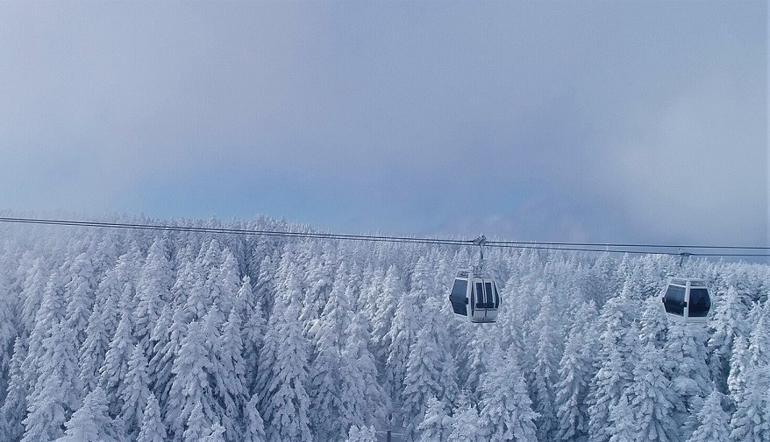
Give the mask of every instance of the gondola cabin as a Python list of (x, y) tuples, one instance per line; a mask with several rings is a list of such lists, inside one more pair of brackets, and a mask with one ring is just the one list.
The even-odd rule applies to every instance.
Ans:
[(709, 312), (711, 308), (711, 302), (708, 290), (703, 280), (691, 278), (671, 278), (663, 294), (662, 299), (665, 310), (669, 317), (689, 324), (696, 323), (705, 323)]
[(471, 323), (492, 323), (496, 322), (499, 307), (501, 299), (498, 291), (496, 282), (489, 277), (476, 275), (471, 271), (463, 270), (458, 272), (453, 284), (449, 299), (455, 314), (461, 315), (467, 317)]

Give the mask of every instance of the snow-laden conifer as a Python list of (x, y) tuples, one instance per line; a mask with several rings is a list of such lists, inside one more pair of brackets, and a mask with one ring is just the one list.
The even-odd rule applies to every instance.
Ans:
[(107, 399), (104, 392), (100, 387), (97, 387), (86, 396), (81, 407), (73, 414), (71, 418), (66, 424), (66, 431), (65, 435), (57, 440), (57, 442), (105, 442), (116, 441), (117, 437), (112, 426), (112, 422), (107, 409)]
[(729, 417), (722, 407), (721, 400), (723, 395), (715, 389), (707, 398), (697, 416), (699, 424), (697, 428), (687, 441), (690, 442), (728, 442), (730, 434), (729, 423)]
[(24, 426), (21, 424), (26, 412), (28, 391), (27, 390), (22, 371), (22, 363), (26, 357), (26, 350), (22, 344), (23, 339), (19, 336), (14, 343), (13, 354), (10, 364), (8, 390), (7, 394), (0, 410), (0, 439), (5, 440), (19, 440), (24, 432)]
[(141, 344), (137, 343), (134, 347), (128, 363), (128, 369), (125, 379), (125, 388), (121, 391), (122, 407), (120, 415), (125, 429), (130, 435), (135, 436), (140, 430), (141, 425), (143, 421), (143, 412), (147, 405), (147, 401), (150, 394), (147, 361)]
[(747, 310), (735, 286), (731, 285), (722, 297), (717, 297), (713, 306), (714, 312), (709, 322), (710, 336), (707, 343), (708, 347), (709, 361), (712, 376), (723, 391), (727, 391), (727, 377), (730, 372), (730, 360), (735, 340), (746, 333), (746, 326), (743, 320), (747, 314)]
[(241, 324), (240, 315), (235, 309), (231, 309), (228, 319), (223, 328), (215, 354), (220, 363), (221, 370), (218, 383), (217, 394), (224, 409), (224, 414), (221, 422), (226, 431), (227, 439), (234, 440), (239, 439), (241, 415), (245, 400), (248, 396), (248, 390), (245, 379), (245, 365), (243, 357), (243, 346), (241, 338)]
[(475, 407), (471, 404), (461, 404), (454, 412), (452, 430), (449, 436), (449, 441), (478, 442), (483, 442), (488, 440), (486, 436), (481, 429), (479, 415)]
[(596, 359), (600, 362), (600, 367), (592, 380), (588, 399), (589, 407), (589, 439), (593, 442), (603, 442), (608, 440), (613, 423), (610, 414), (612, 407), (619, 403), (621, 396), (625, 390), (633, 380), (634, 357), (638, 354), (638, 333), (634, 324), (634, 316), (633, 305), (630, 301), (630, 294), (626, 285), (620, 296), (610, 299), (603, 308), (600, 318), (600, 323), (603, 327), (600, 339), (600, 348)]
[(122, 406), (122, 393), (126, 385), (125, 381), (128, 370), (128, 365), (134, 345), (132, 332), (133, 328), (132, 315), (130, 311), (124, 311), (106, 354), (104, 363), (100, 369), (100, 380), (99, 384), (108, 395), (110, 412), (113, 416), (119, 414)]
[(641, 317), (640, 318), (640, 344), (646, 347), (648, 343), (652, 343), (656, 348), (663, 348), (665, 344), (668, 327), (668, 320), (666, 316), (665, 310), (658, 296), (654, 296), (643, 301)]
[(243, 435), (244, 442), (265, 442), (266, 438), (263, 420), (258, 410), (259, 398), (257, 394), (253, 394), (250, 400), (245, 405), (244, 415), (245, 423), (245, 431)]
[(431, 397), (428, 401), (424, 418), (417, 428), (419, 436), (416, 440), (427, 442), (444, 442), (448, 440), (449, 435), (452, 430), (452, 420), (446, 411), (446, 405), (441, 401), (435, 397)]
[(62, 322), (53, 323), (50, 336), (45, 339), (42, 345), (44, 352), (39, 362), (38, 375), (32, 394), (28, 398), (28, 413), (24, 421), (25, 429), (22, 441), (27, 442), (56, 439), (62, 435), (63, 424), (70, 417), (72, 412), (78, 407), (81, 390), (79, 383), (74, 331), (70, 329)]
[(636, 431), (636, 426), (634, 420), (634, 414), (629, 404), (628, 398), (625, 393), (621, 393), (617, 403), (610, 408), (609, 418), (610, 426), (607, 431), (609, 435), (609, 442), (627, 442), (637, 440), (638, 434)]
[(384, 417), (387, 403), (387, 396), (378, 381), (378, 370), (375, 359), (369, 348), (369, 323), (364, 315), (359, 314), (353, 316), (345, 332), (347, 338), (342, 354), (343, 365), (342, 370), (343, 383), (342, 398), (345, 409), (345, 414), (351, 423), (358, 426), (373, 425), (377, 419)]
[[(173, 364), (172, 372), (174, 376), (168, 399), (168, 404), (166, 411), (167, 430), (176, 437), (183, 435), (186, 440), (189, 434), (198, 438), (203, 437), (202, 431), (209, 426), (216, 419), (214, 400), (209, 381), (209, 375), (211, 368), (211, 362), (206, 343), (204, 324), (200, 322), (194, 322), (189, 326), (187, 336), (183, 339), (178, 355)], [(191, 423), (195, 427), (191, 429), (186, 426)], [(194, 412), (201, 416), (192, 417)]]
[(674, 394), (672, 398), (674, 403), (672, 414), (674, 421), (680, 423), (679, 439), (686, 439), (694, 431), (696, 423), (693, 417), (701, 408), (713, 385), (710, 378), (710, 372), (706, 360), (705, 338), (701, 329), (680, 324), (672, 324), (669, 328), (668, 341), (665, 348), (666, 355), (665, 362), (663, 366), (671, 380), (671, 389)]
[(586, 401), (588, 393), (588, 389), (592, 372), (593, 355), (587, 350), (588, 344), (582, 330), (576, 329), (569, 334), (559, 366), (559, 380), (555, 386), (555, 402), (557, 407), (556, 414), (558, 422), (558, 426), (555, 437), (559, 440), (568, 441), (577, 439), (586, 435), (588, 430), (588, 417)]
[[(404, 384), (411, 347), (416, 337), (418, 329), (418, 319), (415, 307), (420, 299), (427, 297), (427, 293), (418, 287), (398, 297), (396, 310), (392, 320), (390, 329), (385, 337), (389, 344), (386, 366), (387, 381), (396, 400), (400, 399), (398, 392), (404, 391)], [(427, 277), (427, 270), (425, 260), (421, 257), (414, 269), (413, 278)]]
[(730, 421), (730, 438), (734, 441), (756, 442), (770, 440), (770, 423), (767, 411), (770, 406), (768, 391), (770, 391), (770, 365), (758, 366), (751, 365), (744, 370), (743, 375), (748, 388), (736, 399), (735, 410)]
[(257, 376), (258, 355), (262, 345), (265, 332), (266, 320), (263, 303), (261, 299), (257, 299), (255, 294), (252, 289), (251, 280), (249, 276), (244, 276), (237, 294), (234, 307), (240, 316), (242, 323), (241, 327), (243, 350), (244, 370), (244, 374), (246, 386), (252, 391), (254, 387), (253, 383)]
[(98, 385), (99, 377), (99, 371), (104, 362), (105, 357), (108, 350), (111, 337), (104, 326), (102, 309), (95, 305), (89, 317), (85, 340), (79, 350), (79, 373), (80, 381), (83, 387), (83, 394), (86, 394), (94, 389)]
[(161, 417), (160, 406), (154, 394), (150, 393), (147, 399), (147, 404), (143, 411), (141, 427), (138, 435), (137, 442), (163, 442), (168, 439), (165, 427)]
[(514, 355), (506, 355), (497, 346), (492, 355), (492, 362), (489, 371), (482, 381), (480, 387), (483, 393), (480, 416), (481, 422), (480, 431), (490, 440), (505, 440), (521, 442), (536, 439), (537, 428), (535, 422), (538, 416), (532, 409), (532, 403), (528, 394), (526, 382)]
[(184, 320), (185, 316), (183, 309), (179, 308), (172, 314), (170, 308), (165, 308), (155, 326), (151, 335), (153, 346), (152, 354), (148, 362), (148, 368), (150, 375), (152, 390), (163, 409), (167, 401), (173, 378), (172, 370), (174, 361), (182, 340), (187, 331), (187, 325)]
[(68, 272), (70, 279), (66, 284), (64, 288), (65, 292), (65, 296), (68, 301), (66, 314), (68, 327), (74, 331), (76, 349), (79, 349), (86, 338), (86, 330), (88, 323), (90, 314), (94, 300), (93, 294), (95, 283), (93, 264), (89, 255), (85, 253), (81, 253), (74, 260), (69, 268)]
[(191, 408), (186, 417), (186, 422), (182, 435), (182, 439), (186, 442), (200, 442), (205, 438), (211, 436), (213, 423), (210, 417), (205, 414), (203, 410), (203, 406), (200, 400), (193, 399), (188, 404)]
[(538, 440), (552, 440), (552, 434), (557, 427), (553, 387), (556, 382), (556, 377), (558, 368), (560, 339), (559, 332), (555, 327), (556, 313), (551, 296), (546, 292), (540, 303), (540, 311), (533, 324), (534, 329), (537, 333), (535, 363), (533, 370), (533, 402), (534, 410), (538, 415), (536, 422), (538, 430)]
[(343, 377), (343, 367), (345, 363), (342, 352), (345, 344), (347, 328), (350, 321), (350, 303), (346, 293), (345, 278), (346, 272), (344, 262), (338, 270), (331, 292), (321, 315), (310, 330), (310, 334), (315, 340), (315, 356), (310, 368), (310, 388), (311, 406), (315, 413), (314, 427), (318, 438), (325, 440), (340, 440), (344, 438), (351, 423), (342, 398), (346, 388), (346, 381)]
[(406, 416), (410, 417), (407, 423), (407, 430), (413, 439), (417, 436), (417, 428), (423, 419), (427, 406), (428, 400), (432, 397), (442, 397), (443, 390), (440, 364), (442, 360), (435, 330), (439, 323), (434, 318), (434, 310), (426, 308), (424, 312), (428, 317), (426, 325), (417, 333), (417, 337), (411, 347), (407, 367), (405, 382), (405, 388), (403, 392), (403, 410)]
[(648, 341), (647, 346), (642, 348), (641, 357), (633, 372), (633, 383), (627, 389), (630, 399), (629, 407), (632, 411), (638, 440), (654, 440), (662, 442), (678, 440), (677, 427), (671, 419), (675, 398), (671, 388), (671, 382), (666, 378), (663, 368), (665, 359), (661, 350), (656, 347), (654, 341)]
[(147, 354), (151, 351), (150, 344), (150, 336), (157, 321), (160, 316), (164, 303), (170, 301), (171, 273), (171, 267), (166, 255), (165, 244), (164, 240), (156, 240), (150, 248), (144, 264), (139, 272), (136, 288), (137, 305), (134, 315), (134, 334), (138, 343), (143, 347), (143, 351)]
[(350, 427), (350, 428), (346, 442), (375, 442), (377, 441), (375, 429), (373, 426), (360, 426), (354, 425)]
[[(305, 387), (308, 380), (307, 370), (309, 345), (302, 333), (302, 328), (298, 321), (299, 311), (294, 303), (284, 306), (276, 306), (260, 356), (260, 380), (259, 384), (260, 413), (265, 421), (267, 440), (273, 442), (286, 440), (307, 441), (312, 439), (310, 428), (310, 401)], [(289, 284), (290, 289), (297, 285)]]

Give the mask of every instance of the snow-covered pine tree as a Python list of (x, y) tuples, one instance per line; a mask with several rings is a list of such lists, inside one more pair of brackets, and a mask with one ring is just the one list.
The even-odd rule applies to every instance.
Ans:
[(151, 390), (158, 399), (162, 412), (165, 408), (173, 380), (173, 364), (182, 341), (187, 331), (187, 325), (185, 321), (185, 314), (183, 308), (177, 308), (172, 315), (171, 308), (167, 306), (163, 311), (151, 334), (151, 340), (154, 344), (151, 357), (148, 362), (148, 369), (150, 374)]
[[(391, 389), (392, 398), (397, 401), (401, 400), (400, 393), (404, 391), (408, 361), (412, 344), (416, 338), (418, 326), (418, 320), (414, 306), (418, 304), (417, 300), (427, 298), (428, 293), (418, 287), (419, 293), (414, 289), (407, 293), (402, 294), (397, 301), (397, 307), (391, 323), (391, 327), (384, 339), (389, 343), (388, 353), (386, 361), (386, 381)], [(427, 265), (422, 256), (414, 267), (413, 279), (428, 278)]]
[(348, 325), (350, 321), (350, 305), (346, 290), (345, 265), (343, 262), (339, 268), (330, 294), (323, 311), (309, 331), (315, 342), (315, 357), (310, 366), (310, 388), (311, 408), (315, 410), (313, 424), (316, 436), (322, 440), (343, 440), (351, 423), (343, 400), (343, 396), (348, 385), (343, 376), (343, 367), (346, 363), (342, 356)]
[(52, 440), (62, 436), (64, 424), (78, 406), (81, 390), (79, 384), (74, 332), (63, 321), (52, 324), (51, 333), (42, 344), (44, 351), (43, 355), (39, 361), (38, 376), (32, 393), (28, 399), (28, 413), (24, 421), (25, 430), (22, 442), (35, 442), (41, 440)]
[(657, 348), (663, 348), (665, 344), (668, 327), (668, 322), (664, 308), (658, 296), (645, 299), (644, 302), (640, 319), (640, 344), (645, 348), (650, 341)]
[(559, 359), (560, 333), (555, 327), (554, 323), (557, 317), (552, 299), (546, 290), (540, 304), (540, 311), (533, 324), (534, 329), (537, 333), (535, 363), (533, 370), (533, 404), (534, 410), (538, 415), (536, 422), (539, 440), (551, 440), (554, 432), (558, 425), (556, 418), (556, 408), (554, 402), (553, 386), (556, 382)]
[(681, 324), (672, 324), (669, 328), (669, 338), (665, 348), (666, 355), (664, 368), (671, 380), (672, 399), (674, 403), (672, 414), (674, 421), (679, 423), (680, 430), (678, 439), (687, 439), (694, 430), (696, 423), (694, 417), (698, 410), (703, 406), (703, 402), (710, 392), (712, 385), (710, 373), (706, 360), (705, 338), (701, 330)]
[(346, 442), (375, 442), (377, 441), (375, 429), (373, 426), (360, 426), (354, 425), (350, 428)]
[(425, 306), (422, 312), (425, 318), (425, 323), (423, 328), (417, 332), (417, 337), (411, 347), (406, 369), (405, 386), (402, 396), (403, 400), (402, 409), (405, 415), (410, 417), (406, 422), (406, 430), (414, 440), (418, 433), (417, 428), (424, 418), (428, 400), (432, 397), (439, 397), (443, 399), (442, 372), (440, 365), (442, 361), (440, 346), (435, 332), (439, 326), (433, 306)]
[(108, 414), (107, 399), (105, 394), (101, 387), (97, 387), (86, 396), (81, 407), (73, 414), (71, 418), (66, 424), (66, 431), (65, 435), (57, 440), (57, 442), (108, 442), (118, 440), (114, 430), (111, 418)]
[(242, 419), (241, 415), (244, 404), (244, 398), (248, 398), (248, 390), (245, 379), (245, 365), (243, 357), (243, 344), (241, 338), (241, 326), (240, 315), (235, 309), (231, 309), (228, 319), (224, 326), (216, 351), (216, 356), (220, 363), (221, 371), (217, 391), (221, 406), (225, 410), (221, 422), (228, 440), (238, 440), (240, 433), (240, 423)]
[(137, 306), (134, 315), (134, 333), (136, 340), (142, 347), (145, 354), (149, 354), (152, 350), (150, 340), (151, 333), (160, 316), (164, 303), (170, 301), (171, 273), (171, 266), (167, 258), (165, 242), (161, 239), (157, 239), (151, 246), (146, 259), (139, 273), (136, 289)]
[(483, 442), (488, 440), (480, 427), (480, 422), (479, 415), (474, 405), (465, 403), (459, 406), (454, 412), (452, 430), (449, 436), (449, 440), (461, 442)]
[(733, 345), (736, 339), (746, 333), (744, 319), (747, 314), (747, 310), (735, 286), (730, 285), (723, 297), (716, 297), (713, 316), (709, 322), (710, 336), (707, 342), (711, 375), (722, 392), (727, 392), (727, 378), (730, 372), (730, 358), (733, 351)]
[(731, 398), (735, 401), (739, 400), (744, 393), (746, 388), (745, 381), (745, 371), (749, 363), (748, 341), (744, 336), (739, 336), (735, 339), (730, 358), (730, 369), (727, 381), (728, 390)]
[[(283, 306), (276, 305), (260, 356), (260, 382), (259, 380), (260, 413), (265, 421), (265, 428), (268, 441), (275, 442), (286, 440), (307, 441), (312, 439), (310, 428), (310, 401), (305, 386), (308, 379), (307, 372), (309, 345), (302, 333), (302, 328), (298, 321), (299, 309), (293, 302)], [(290, 292), (287, 297), (290, 301), (293, 297)], [(289, 287), (297, 287), (293, 283)]]
[(212, 276), (215, 280), (213, 285), (217, 294), (216, 301), (224, 314), (228, 316), (231, 311), (241, 286), (241, 281), (239, 265), (235, 256), (229, 247), (225, 247), (222, 251), (221, 256), (221, 264)]
[(592, 374), (593, 354), (586, 350), (588, 346), (583, 330), (573, 329), (568, 337), (559, 366), (559, 380), (555, 386), (555, 403), (557, 407), (556, 414), (558, 426), (555, 436), (557, 440), (568, 441), (575, 440), (586, 436), (588, 429), (588, 416), (586, 402), (590, 380)]
[(347, 340), (343, 349), (342, 358), (345, 362), (342, 367), (343, 381), (342, 400), (346, 410), (345, 414), (353, 424), (358, 426), (373, 425), (378, 418), (384, 417), (387, 403), (387, 396), (378, 381), (378, 369), (374, 357), (369, 349), (369, 323), (364, 315), (359, 314), (353, 316), (345, 333)]
[(147, 404), (143, 412), (141, 427), (138, 435), (137, 442), (164, 442), (167, 438), (167, 433), (161, 415), (159, 403), (153, 393), (149, 393), (147, 400)]
[(244, 367), (244, 378), (249, 391), (253, 392), (255, 388), (253, 384), (257, 377), (257, 369), (258, 355), (262, 345), (266, 326), (266, 321), (262, 299), (257, 299), (255, 294), (252, 289), (250, 276), (244, 276), (235, 301), (235, 310), (240, 314), (242, 336)]
[(619, 296), (611, 299), (604, 305), (600, 318), (600, 323), (603, 329), (600, 339), (600, 347), (597, 358), (600, 363), (600, 367), (592, 380), (588, 399), (589, 409), (589, 439), (593, 442), (603, 442), (608, 440), (611, 435), (610, 430), (613, 425), (610, 415), (611, 408), (620, 402), (620, 398), (624, 391), (633, 380), (634, 357), (638, 352), (638, 333), (634, 321), (634, 311), (631, 303), (629, 290), (627, 285)]
[(194, 440), (201, 442), (225, 442), (225, 429), (222, 425), (218, 423), (214, 423), (209, 430), (207, 435), (205, 437)]
[(529, 396), (525, 379), (514, 355), (506, 355), (498, 348), (492, 353), (490, 370), (483, 379), (480, 386), (483, 393), (482, 407), (480, 415), (481, 423), (479, 430), (487, 440), (501, 440), (523, 442), (537, 439), (537, 428), (535, 422), (538, 416), (532, 409), (532, 403)]
[(452, 429), (452, 420), (446, 411), (446, 405), (435, 397), (431, 397), (428, 401), (424, 417), (417, 429), (419, 434), (418, 441), (429, 442), (446, 442)]
[(22, 302), (21, 317), (21, 322), (27, 334), (31, 334), (35, 326), (35, 319), (36, 313), (40, 307), (43, 298), (48, 277), (47, 270), (47, 266), (51, 264), (43, 257), (37, 257), (32, 263), (25, 276), (19, 296)]
[(4, 440), (13, 441), (19, 440), (22, 436), (24, 431), (24, 427), (22, 423), (26, 413), (27, 403), (27, 390), (22, 371), (22, 364), (26, 356), (26, 350), (22, 343), (22, 338), (18, 337), (14, 343), (13, 354), (10, 364), (8, 390), (7, 394), (0, 410), (0, 439)]
[(51, 335), (54, 326), (65, 320), (66, 303), (64, 297), (63, 282), (58, 269), (54, 269), (47, 281), (44, 290), (40, 306), (35, 314), (35, 325), (28, 339), (27, 355), (22, 364), (22, 372), (25, 383), (30, 389), (34, 387), (40, 374), (38, 370), (46, 351), (44, 344), (45, 339)]
[(768, 390), (770, 392), (770, 366), (766, 365), (762, 366), (749, 365), (742, 374), (748, 387), (736, 400), (736, 408), (730, 420), (730, 439), (734, 441), (757, 442), (770, 440), (770, 423), (767, 410), (770, 406)]
[(253, 394), (250, 400), (246, 403), (244, 411), (245, 428), (244, 429), (243, 438), (245, 442), (265, 442), (266, 438), (264, 426), (264, 423), (258, 409), (259, 398), (257, 394)]
[(95, 284), (93, 264), (90, 257), (85, 253), (81, 253), (74, 260), (69, 269), (70, 280), (66, 284), (64, 288), (67, 301), (67, 310), (66, 312), (67, 324), (74, 332), (75, 340), (75, 345), (78, 350), (86, 338), (86, 330), (90, 314), (94, 299), (93, 294)]
[[(177, 438), (182, 436), (189, 441), (188, 433), (199, 438), (203, 436), (202, 429), (207, 429), (216, 420), (214, 395), (209, 384), (209, 377), (211, 373), (211, 361), (206, 342), (207, 338), (203, 322), (195, 321), (189, 325), (187, 336), (183, 339), (178, 355), (174, 361), (172, 372), (174, 376), (168, 399), (168, 404), (165, 415), (167, 430)], [(195, 411), (201, 416), (191, 417)], [(187, 428), (191, 422), (194, 428)]]
[(200, 442), (206, 437), (211, 435), (212, 426), (215, 424), (203, 413), (203, 407), (199, 398), (197, 399), (192, 399), (191, 403), (192, 407), (187, 417), (187, 420), (184, 426), (184, 430), (182, 434), (182, 440), (185, 442)]
[(105, 357), (109, 347), (110, 337), (104, 325), (102, 309), (95, 305), (89, 317), (85, 340), (79, 350), (79, 375), (84, 395), (91, 391), (98, 385), (99, 377), (99, 369), (103, 365)]
[(126, 384), (125, 383), (129, 362), (134, 345), (132, 332), (133, 328), (132, 313), (129, 311), (124, 311), (114, 335), (110, 343), (105, 358), (104, 363), (100, 369), (100, 380), (99, 384), (107, 395), (110, 414), (115, 416), (120, 413), (122, 406), (122, 393)]
[(610, 408), (610, 412), (609, 421), (611, 425), (607, 432), (609, 435), (609, 442), (626, 442), (644, 439), (637, 439), (638, 434), (635, 430), (634, 414), (630, 406), (626, 393), (621, 393), (618, 400), (617, 404)]
[[(393, 334), (389, 333), (391, 328), (396, 309), (399, 304), (399, 300), (404, 293), (404, 289), (396, 267), (391, 265), (388, 269), (383, 280), (382, 286), (382, 290), (377, 297), (375, 314), (372, 323), (372, 341), (375, 347), (375, 355), (380, 363), (384, 365), (388, 357)], [(393, 390), (390, 386), (386, 385), (386, 392), (392, 396)]]
[(718, 390), (714, 389), (708, 397), (698, 415), (699, 425), (695, 431), (690, 437), (687, 442), (729, 442), (730, 438), (729, 421), (729, 417), (722, 407), (721, 400), (723, 395)]
[(128, 370), (125, 377), (125, 388), (121, 390), (122, 407), (120, 415), (126, 432), (133, 439), (140, 431), (143, 420), (143, 412), (147, 405), (147, 401), (150, 394), (147, 362), (142, 345), (138, 342), (134, 347), (128, 363)]
[[(346, 275), (340, 273), (340, 269), (330, 260), (330, 256), (322, 253), (321, 246), (314, 242), (310, 247), (309, 253), (312, 253), (307, 264), (307, 271), (305, 277), (305, 284), (308, 288), (305, 299), (300, 314), (300, 321), (305, 325), (306, 331), (310, 332), (310, 329), (322, 313), (334, 284), (340, 286), (344, 286), (344, 279)], [(336, 269), (336, 275), (333, 273)]]
[(671, 389), (670, 382), (663, 371), (664, 361), (662, 350), (658, 349), (654, 340), (650, 340), (643, 350), (639, 361), (633, 371), (633, 382), (626, 390), (630, 398), (629, 407), (633, 414), (637, 439), (641, 441), (652, 440), (663, 442), (679, 440), (677, 425), (671, 420), (675, 397)]

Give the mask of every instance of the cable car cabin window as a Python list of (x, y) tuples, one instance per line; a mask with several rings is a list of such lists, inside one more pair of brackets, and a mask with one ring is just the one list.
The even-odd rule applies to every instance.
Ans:
[(494, 286), (494, 291), (495, 299), (494, 308), (498, 309), (500, 302), (500, 297), (497, 288), (496, 283)]
[(484, 296), (483, 293), (483, 285), (480, 281), (475, 284), (476, 298), (476, 308), (485, 308)]
[(685, 299), (686, 288), (673, 285), (669, 286), (665, 295), (665, 306), (666, 312), (676, 314), (682, 316), (684, 315)]
[(688, 307), (689, 307), (688, 316), (693, 317), (706, 317), (710, 309), (710, 300), (707, 289), (694, 289), (690, 288), (690, 295)]
[(466, 298), (467, 290), (467, 281), (460, 279), (456, 279), (452, 288), (451, 295), (450, 295), (453, 302), (460, 302), (464, 303)]
[(486, 299), (486, 303), (485, 304), (486, 308), (494, 308), (494, 296), (491, 282), (485, 282)]
[(468, 281), (461, 279), (456, 279), (452, 288), (450, 295), (450, 301), (452, 305), (454, 313), (463, 315), (467, 315), (467, 289)]

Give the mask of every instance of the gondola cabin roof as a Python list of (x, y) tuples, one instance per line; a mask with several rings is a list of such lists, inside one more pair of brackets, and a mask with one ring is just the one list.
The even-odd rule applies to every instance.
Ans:
[(674, 285), (684, 287), (686, 286), (689, 281), (691, 287), (706, 287), (705, 281), (701, 279), (691, 278), (686, 278), (678, 277), (670, 279), (669, 285)]

